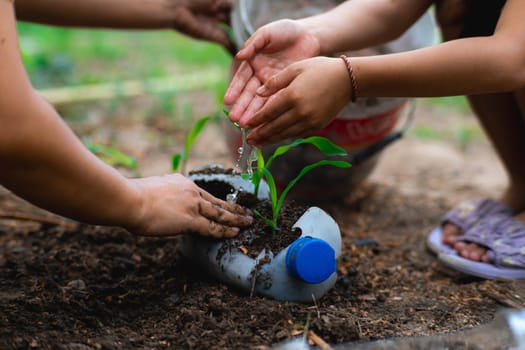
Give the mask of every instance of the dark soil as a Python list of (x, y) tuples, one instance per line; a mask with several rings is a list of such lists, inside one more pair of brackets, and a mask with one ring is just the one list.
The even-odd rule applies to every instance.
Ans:
[[(222, 250), (242, 247), (246, 255), (255, 258), (264, 250), (271, 251), (276, 255), (281, 250), (289, 245), (301, 235), (300, 229), (294, 229), (293, 226), (305, 211), (307, 207), (293, 201), (289, 201), (283, 204), (278, 219), (278, 226), (274, 228), (267, 224), (263, 218), (270, 219), (273, 217), (271, 204), (270, 200), (258, 200), (256, 196), (252, 193), (240, 191), (236, 195), (236, 203), (249, 209), (253, 212), (260, 215), (254, 215), (254, 223), (249, 227), (242, 229), (236, 237), (226, 240), (226, 244), (223, 245)], [(232, 186), (221, 181), (214, 181), (195, 181), (200, 187), (217, 197), (226, 200), (228, 194), (233, 193), (235, 190)], [(225, 169), (216, 167), (212, 167), (198, 172), (191, 172), (190, 175), (199, 173), (240, 175), (239, 173), (235, 173), (233, 169)], [(220, 253), (217, 259), (220, 259)]]
[[(321, 206), (338, 221), (343, 237), (343, 249), (338, 268), (339, 279), (332, 290), (315, 304), (300, 304), (247, 296), (218, 282), (195, 269), (177, 254), (177, 240), (136, 237), (120, 229), (89, 226), (68, 221), (34, 208), (4, 190), (0, 194), (0, 264), (0, 349), (50, 348), (60, 349), (266, 349), (275, 344), (302, 334), (308, 321), (308, 329), (326, 342), (332, 344), (411, 336), (439, 335), (467, 329), (489, 322), (501, 307), (523, 307), (523, 294), (517, 282), (487, 281), (455, 273), (439, 265), (434, 256), (425, 250), (425, 235), (453, 203), (446, 200), (423, 195), (411, 196), (385, 184), (373, 183), (356, 190), (351, 197)], [(460, 342), (451, 342), (446, 349), (475, 349)]]

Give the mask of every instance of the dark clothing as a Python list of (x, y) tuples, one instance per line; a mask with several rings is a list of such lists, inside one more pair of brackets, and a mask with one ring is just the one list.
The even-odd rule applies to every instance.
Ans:
[(469, 3), (461, 36), (463, 37), (484, 36), (488, 36), (493, 34), (502, 9), (506, 1), (504, 0), (471, 0)]

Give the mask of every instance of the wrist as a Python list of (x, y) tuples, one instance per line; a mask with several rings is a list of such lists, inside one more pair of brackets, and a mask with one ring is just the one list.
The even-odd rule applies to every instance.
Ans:
[(354, 69), (351, 58), (347, 56), (343, 53), (340, 57), (342, 60), (344, 64), (346, 69), (349, 82), (348, 82), (350, 89), (350, 101), (355, 103), (358, 96), (358, 91), (357, 78), (356, 80)]
[(303, 19), (297, 20), (297, 24), (301, 29), (307, 35), (317, 48), (317, 52), (311, 57), (318, 56), (330, 56), (333, 52), (328, 51), (328, 47), (325, 41), (325, 34), (326, 30), (323, 29), (323, 26), (319, 19), (319, 15), (317, 16), (308, 17)]
[[(183, 5), (181, 5), (179, 0), (141, 0), (143, 1), (131, 2), (126, 6), (130, 12), (134, 13), (134, 17), (139, 24), (136, 26), (152, 29), (173, 29)], [(130, 9), (133, 5), (134, 9)]]
[(120, 226), (131, 232), (140, 232), (142, 229), (146, 221), (145, 216), (147, 206), (145, 192), (141, 185), (141, 179), (126, 179), (127, 184), (127, 188), (123, 206), (120, 208), (125, 208), (120, 215), (120, 224), (117, 226)]

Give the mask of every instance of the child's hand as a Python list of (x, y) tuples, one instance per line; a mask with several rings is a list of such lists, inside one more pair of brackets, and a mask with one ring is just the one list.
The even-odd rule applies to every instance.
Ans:
[(247, 141), (252, 145), (262, 146), (278, 142), (290, 137), (302, 136), (324, 127), (331, 121), (350, 99), (351, 89), (348, 73), (344, 62), (339, 58), (316, 57), (295, 63), (269, 79), (257, 92), (263, 98), (269, 98), (264, 107), (254, 114), (251, 118), (241, 119), (241, 126), (253, 131), (247, 136)]
[(192, 233), (219, 238), (224, 237), (233, 237), (239, 232), (239, 228), (251, 224), (253, 219), (249, 214), (249, 211), (236, 204), (231, 203), (218, 199), (199, 187), (192, 181), (179, 174), (172, 174), (131, 180), (138, 190), (141, 206), (140, 214), (134, 218), (130, 218), (131, 223), (125, 225), (128, 230), (134, 234), (150, 236), (169, 236), (187, 233)]
[(235, 74), (224, 97), (225, 104), (229, 105), (234, 104), (228, 115), (233, 122), (238, 122), (252, 116), (265, 101), (256, 97), (255, 91), (260, 84), (279, 72), (290, 64), (297, 61), (319, 55), (320, 47), (318, 40), (301, 25), (299, 21), (287, 20), (280, 20), (266, 25), (258, 29), (245, 43), (243, 49), (238, 52), (236, 59), (242, 62)]

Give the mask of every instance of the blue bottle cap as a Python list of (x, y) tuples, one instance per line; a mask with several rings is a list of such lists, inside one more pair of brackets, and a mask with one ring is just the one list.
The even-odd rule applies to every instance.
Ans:
[(289, 273), (307, 283), (314, 284), (321, 283), (330, 277), (336, 270), (335, 250), (325, 241), (317, 238), (309, 237), (302, 237), (293, 242), (288, 249), (286, 257), (286, 265)]

